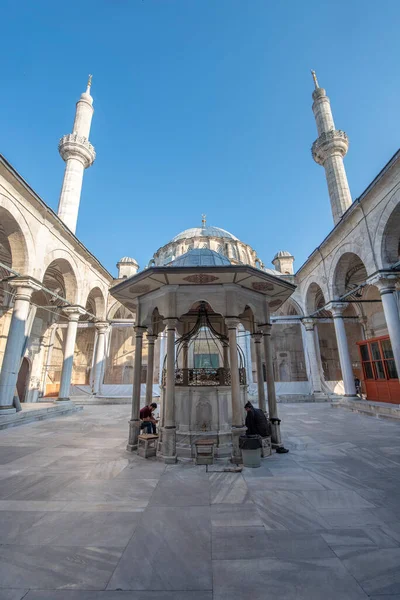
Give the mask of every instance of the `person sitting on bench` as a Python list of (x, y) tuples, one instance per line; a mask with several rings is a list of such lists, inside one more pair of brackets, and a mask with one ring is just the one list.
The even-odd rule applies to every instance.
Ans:
[(154, 419), (153, 414), (154, 410), (158, 407), (156, 403), (151, 403), (150, 406), (143, 407), (140, 411), (140, 415), (141, 423), (140, 428), (144, 430), (145, 433), (149, 434), (153, 433), (155, 436), (156, 432), (156, 427), (157, 421)]

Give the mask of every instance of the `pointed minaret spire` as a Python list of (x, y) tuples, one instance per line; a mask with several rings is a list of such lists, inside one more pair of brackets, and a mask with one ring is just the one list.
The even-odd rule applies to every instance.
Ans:
[(58, 215), (71, 231), (75, 233), (80, 201), (84, 170), (93, 164), (96, 155), (93, 145), (88, 141), (93, 113), (93, 99), (91, 95), (91, 91), (92, 75), (89, 76), (86, 92), (82, 94), (76, 106), (76, 111), (72, 134), (65, 135), (59, 142), (59, 151), (61, 156), (66, 163), (66, 165), (58, 209)]
[(315, 161), (320, 165), (324, 166), (330, 199), (332, 212), (335, 225), (339, 222), (342, 216), (350, 206), (352, 202), (351, 195), (343, 162), (343, 159), (347, 152), (349, 144), (347, 134), (343, 131), (335, 129), (330, 103), (325, 90), (319, 86), (315, 71), (311, 71), (313, 77), (315, 88), (312, 95), (314, 101), (312, 107), (316, 122), (319, 137), (314, 143), (312, 147), (312, 154)]

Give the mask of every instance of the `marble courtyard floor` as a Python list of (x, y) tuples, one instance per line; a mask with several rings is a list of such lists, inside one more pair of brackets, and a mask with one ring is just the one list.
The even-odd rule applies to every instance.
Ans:
[(0, 432), (0, 600), (268, 600), (354, 600), (370, 598), (377, 600), (400, 600), (400, 423), (367, 417), (323, 404), (280, 405), (285, 443), (291, 453), (267, 458), (259, 469), (245, 469), (242, 474), (209, 472), (203, 467), (181, 464), (166, 467), (156, 460), (147, 461), (125, 451), (129, 412), (128, 405), (86, 407), (78, 414), (29, 424)]

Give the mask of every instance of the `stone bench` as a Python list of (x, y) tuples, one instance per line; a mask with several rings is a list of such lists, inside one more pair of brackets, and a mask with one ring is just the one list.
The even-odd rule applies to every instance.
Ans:
[(151, 457), (156, 456), (158, 435), (150, 434), (142, 434), (138, 436), (138, 455), (144, 458), (148, 458)]

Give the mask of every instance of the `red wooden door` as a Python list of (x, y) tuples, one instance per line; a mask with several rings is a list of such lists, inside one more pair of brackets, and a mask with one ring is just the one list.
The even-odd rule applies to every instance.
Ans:
[(363, 379), (364, 388), (366, 392), (367, 400), (394, 403), (400, 403), (400, 384), (397, 372), (389, 336), (384, 336), (372, 339), (361, 342), (358, 342), (362, 365)]

